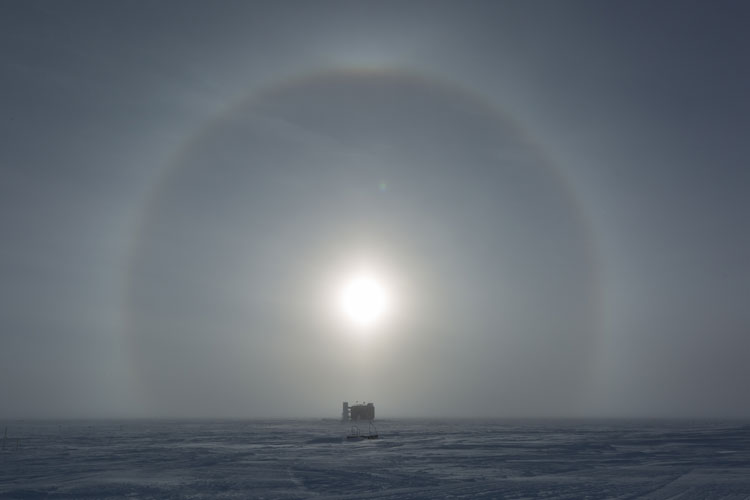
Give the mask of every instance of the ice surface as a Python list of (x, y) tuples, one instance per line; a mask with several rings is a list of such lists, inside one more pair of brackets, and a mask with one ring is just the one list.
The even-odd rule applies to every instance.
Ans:
[(378, 420), (379, 440), (350, 442), (344, 438), (351, 426), (335, 421), (122, 421), (6, 422), (8, 436), (0, 455), (0, 498), (242, 498), (295, 499), (299, 498), (360, 499), (492, 498), (522, 499), (545, 498), (750, 499), (750, 423), (735, 421), (452, 421)]

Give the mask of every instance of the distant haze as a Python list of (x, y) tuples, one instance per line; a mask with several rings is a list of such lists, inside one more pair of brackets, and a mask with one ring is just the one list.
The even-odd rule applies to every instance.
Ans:
[[(456, 2), (391, 3), (5, 2), (0, 9), (0, 38), (3, 42), (1, 107), (0, 258), (0, 417), (337, 417), (343, 401), (374, 401), (377, 417), (400, 416), (749, 416), (750, 332), (750, 210), (748, 64), (750, 9), (742, 3)], [(365, 328), (335, 309), (342, 285), (363, 268), (383, 284), (389, 313)]]

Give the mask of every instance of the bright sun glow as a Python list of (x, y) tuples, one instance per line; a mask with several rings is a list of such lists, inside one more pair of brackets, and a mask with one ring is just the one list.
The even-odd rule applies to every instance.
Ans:
[(340, 294), (340, 307), (346, 317), (359, 326), (366, 327), (375, 325), (387, 314), (390, 305), (387, 291), (384, 285), (374, 276), (370, 274), (360, 274), (354, 276), (344, 284)]

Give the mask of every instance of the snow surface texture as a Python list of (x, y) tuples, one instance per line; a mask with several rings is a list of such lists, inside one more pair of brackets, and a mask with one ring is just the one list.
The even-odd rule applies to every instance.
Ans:
[(335, 421), (178, 421), (8, 422), (4, 448), (0, 453), (0, 498), (328, 498), (332, 499), (545, 498), (750, 499), (750, 424), (746, 422), (598, 421), (442, 421), (388, 420), (377, 422), (381, 439), (352, 442), (344, 438), (351, 426)]

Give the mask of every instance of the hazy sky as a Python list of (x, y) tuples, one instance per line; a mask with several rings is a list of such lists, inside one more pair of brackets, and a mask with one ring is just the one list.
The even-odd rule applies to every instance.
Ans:
[[(336, 417), (342, 401), (374, 400), (378, 416), (750, 416), (750, 140), (750, 9), (746, 2), (273, 2), (5, 1), (0, 4), (0, 417), (131, 416)], [(338, 298), (346, 282), (364, 271), (383, 287), (390, 309), (365, 328), (340, 313)]]

